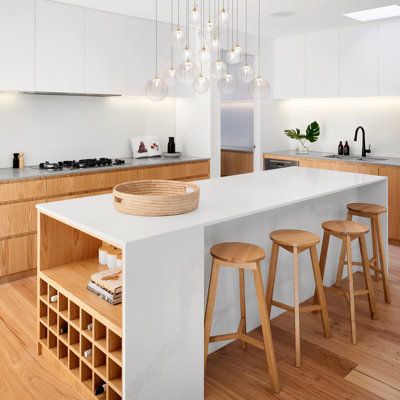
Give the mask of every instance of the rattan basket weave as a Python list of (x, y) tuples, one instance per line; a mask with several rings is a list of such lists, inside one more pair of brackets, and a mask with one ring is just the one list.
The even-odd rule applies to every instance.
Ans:
[(198, 208), (200, 191), (199, 187), (195, 184), (176, 181), (160, 180), (145, 180), (125, 183), (116, 186), (113, 191), (114, 201), (114, 205), (117, 210), (122, 213), (140, 216), (164, 216), (182, 214), (190, 212)]

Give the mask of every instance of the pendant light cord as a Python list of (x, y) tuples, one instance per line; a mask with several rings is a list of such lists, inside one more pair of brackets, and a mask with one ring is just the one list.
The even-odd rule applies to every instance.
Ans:
[(155, 25), (155, 29), (156, 39), (155, 43), (156, 43), (155, 49), (156, 69), (156, 78), (158, 78), (158, 0), (155, 0), (155, 18), (156, 16)]
[(177, 21), (177, 28), (180, 29), (180, 0), (178, 0), (177, 5), (177, 11), (178, 13), (177, 18), (178, 16)]
[(231, 6), (232, 14), (232, 21), (231, 38), (231, 45), (233, 50), (234, 44), (234, 0), (230, 0), (232, 1), (232, 8)]
[(189, 0), (186, 0), (186, 27), (187, 33), (186, 48), (189, 49), (190, 34), (189, 33)]
[(220, 0), (216, 0), (218, 4), (217, 27), (217, 35), (219, 44), (218, 51), (218, 60), (216, 61), (220, 62), (221, 60), (221, 49), (220, 32), (220, 21), (219, 17), (220, 7)]
[(239, 0), (236, 0), (236, 45), (239, 46)]
[(245, 8), (246, 6), (245, 15), (245, 65), (248, 65), (248, 0), (245, 0)]
[[(175, 0), (171, 0), (171, 16), (170, 14), (171, 22), (170, 20), (171, 28), (171, 38), (173, 33), (174, 30), (174, 26), (173, 21), (174, 23), (173, 16), (173, 1)], [(174, 58), (173, 45), (171, 40), (170, 52), (171, 64), (171, 69), (173, 69), (174, 65)]]
[(258, 5), (259, 10), (258, 31), (258, 77), (260, 77), (261, 73), (261, 67), (260, 69), (261, 63), (261, 0), (259, 0), (259, 4)]
[[(201, 0), (201, 40), (201, 53), (204, 49), (204, 0)], [(200, 57), (200, 76), (203, 76), (203, 63)]]

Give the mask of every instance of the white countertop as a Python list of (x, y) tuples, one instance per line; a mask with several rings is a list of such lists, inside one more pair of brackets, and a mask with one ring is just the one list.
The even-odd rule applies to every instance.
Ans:
[(385, 180), (385, 177), (324, 170), (291, 167), (287, 168), (196, 182), (200, 187), (200, 207), (192, 213), (167, 217), (137, 217), (119, 213), (114, 208), (111, 194), (43, 204), (36, 206), (40, 211), (65, 223), (115, 245), (123, 247), (128, 243), (192, 227), (211, 225), (230, 220), (312, 199)]

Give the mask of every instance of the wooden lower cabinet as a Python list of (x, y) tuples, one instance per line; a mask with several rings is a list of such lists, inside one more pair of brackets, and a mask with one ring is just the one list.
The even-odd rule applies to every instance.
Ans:
[(111, 193), (114, 186), (121, 183), (135, 180), (154, 179), (196, 180), (209, 178), (209, 160), (203, 160), (184, 163), (169, 164), (164, 166), (137, 168), (129, 168), (106, 172), (101, 172), (74, 174), (68, 176), (54, 177), (29, 181), (13, 182), (0, 184), (0, 283), (8, 280), (17, 279), (36, 268), (36, 244), (37, 214), (36, 205), (40, 203), (59, 201)]
[(379, 169), (379, 175), (388, 177), (388, 185), (389, 189), (388, 193), (389, 213), (388, 217), (389, 219), (389, 236), (395, 244), (400, 245), (400, 167), (385, 166), (381, 166)]
[(221, 150), (221, 176), (228, 176), (247, 173), (250, 173), (254, 171), (254, 156), (252, 152), (235, 151), (227, 150)]
[(371, 165), (364, 165), (352, 164), (333, 162), (329, 162), (309, 160), (299, 160), (299, 166), (304, 167), (320, 169), (334, 170), (338, 171), (359, 173), (364, 174), (379, 175), (379, 166)]
[(7, 237), (29, 233), (36, 232), (36, 205), (46, 200), (42, 200), (40, 201), (34, 201), (6, 204), (0, 205), (0, 239)]
[(17, 237), (9, 239), (0, 240), (0, 277), (16, 274), (24, 271), (31, 270), (36, 268), (36, 234), (33, 234), (25, 236)]

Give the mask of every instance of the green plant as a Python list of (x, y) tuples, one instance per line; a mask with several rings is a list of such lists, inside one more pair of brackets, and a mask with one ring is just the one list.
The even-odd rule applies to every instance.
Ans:
[(315, 121), (308, 126), (306, 130), (306, 135), (300, 133), (302, 132), (298, 129), (285, 130), (284, 133), (290, 138), (299, 141), (299, 146), (297, 149), (298, 152), (308, 152), (309, 149), (306, 142), (314, 143), (318, 140), (320, 133), (320, 125)]

